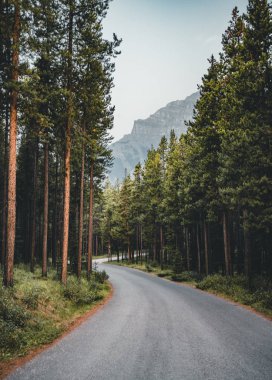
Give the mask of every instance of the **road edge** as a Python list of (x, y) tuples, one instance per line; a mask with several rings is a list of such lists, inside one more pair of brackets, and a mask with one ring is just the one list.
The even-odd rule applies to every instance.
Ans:
[[(243, 304), (233, 300), (225, 294), (213, 292), (214, 291), (203, 290), (198, 288), (194, 285), (189, 283), (183, 282), (174, 281), (164, 277), (160, 277), (154, 273), (142, 270), (138, 268), (134, 268), (127, 266), (123, 265), (119, 265), (113, 264), (119, 267), (123, 267), (128, 268), (132, 270), (135, 270), (153, 277), (158, 278), (167, 282), (176, 284), (177, 285), (191, 288), (199, 292), (205, 293), (218, 298), (227, 302), (233, 305), (238, 306), (268, 321), (272, 322), (272, 317), (269, 316), (264, 313), (261, 312), (256, 310), (252, 307), (248, 305)], [(110, 266), (110, 262), (106, 264)]]

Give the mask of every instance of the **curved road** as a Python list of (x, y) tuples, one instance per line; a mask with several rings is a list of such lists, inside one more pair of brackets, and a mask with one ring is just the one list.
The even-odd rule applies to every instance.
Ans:
[(13, 373), (8, 379), (19, 380), (29, 379), (38, 380), (133, 380), (196, 380), (200, 379), (229, 380), (239, 379), (254, 380), (272, 380), (272, 323), (244, 309), (213, 296), (184, 286), (178, 285), (133, 269), (107, 265), (106, 269), (114, 288), (114, 296), (106, 306), (59, 342)]

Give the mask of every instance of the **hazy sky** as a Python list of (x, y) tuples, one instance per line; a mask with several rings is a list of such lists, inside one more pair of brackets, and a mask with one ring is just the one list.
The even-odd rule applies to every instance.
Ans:
[(145, 118), (171, 101), (185, 98), (197, 90), (197, 84), (201, 83), (201, 78), (208, 66), (207, 59), (213, 52), (216, 56), (220, 50), (221, 37), (231, 17), (231, 12), (236, 4), (241, 11), (245, 11), (248, 0), (113, 0), (110, 4), (110, 9), (107, 17), (104, 22), (104, 33), (106, 38), (111, 38), (113, 31), (123, 40), (121, 48), (122, 53), (116, 60), (115, 85), (113, 92), (113, 103), (116, 107), (114, 128), (112, 134), (116, 140), (130, 132), (136, 119)]

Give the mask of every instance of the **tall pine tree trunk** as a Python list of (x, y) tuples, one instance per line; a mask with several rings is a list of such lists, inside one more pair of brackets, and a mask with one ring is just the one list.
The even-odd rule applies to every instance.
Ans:
[(56, 266), (57, 256), (57, 251), (58, 237), (59, 239), (58, 232), (58, 216), (59, 218), (58, 211), (57, 193), (58, 191), (58, 154), (56, 155), (55, 176), (55, 181), (54, 188), (55, 186), (54, 193), (54, 207), (53, 211), (52, 230), (52, 262), (54, 268)]
[(187, 267), (187, 271), (190, 271), (190, 258), (189, 241), (189, 228), (187, 227), (185, 227), (185, 232), (186, 248), (186, 257)]
[(223, 212), (223, 228), (224, 244), (225, 264), (226, 275), (229, 276), (232, 274), (231, 254), (230, 241), (229, 226), (229, 222), (228, 217), (226, 212)]
[(17, 128), (17, 105), (18, 91), (16, 87), (15, 87), (18, 80), (19, 72), (18, 74), (19, 66), (19, 49), (20, 27), (20, 1), (18, 0), (14, 4), (15, 8), (13, 29), (12, 32), (12, 39), (13, 43), (12, 50), (12, 56), (11, 79), (15, 86), (11, 90), (10, 103), (10, 128), (9, 151), (8, 176), (8, 190), (7, 194), (8, 200), (7, 225), (7, 245), (5, 261), (4, 284), (6, 286), (13, 286), (13, 276), (14, 254), (15, 244), (16, 222), (16, 150)]
[(244, 210), (243, 212), (243, 216), (244, 222), (243, 220), (244, 227), (243, 225), (244, 233), (244, 272), (246, 276), (247, 276), (249, 280), (251, 276), (251, 242), (250, 231), (247, 225), (248, 214), (247, 210)]
[(204, 221), (204, 237), (205, 255), (205, 274), (208, 275), (209, 273), (209, 247), (208, 230), (208, 225), (206, 221)]
[(72, 65), (73, 43), (73, 12), (74, 0), (69, 0), (69, 22), (68, 31), (69, 35), (68, 38), (68, 74), (67, 89), (68, 93), (67, 106), (67, 117), (65, 139), (65, 172), (64, 187), (63, 222), (63, 228), (62, 251), (62, 262), (61, 281), (65, 286), (67, 282), (68, 249), (69, 227), (70, 199), (70, 182), (71, 170), (70, 166), (71, 156), (71, 139), (72, 117)]
[(4, 162), (3, 175), (4, 173), (3, 182), (3, 200), (2, 221), (2, 234), (1, 255), (1, 262), (3, 269), (5, 265), (6, 245), (6, 233), (7, 211), (7, 187), (8, 183), (7, 179), (8, 159), (8, 142), (9, 122), (9, 118), (8, 99), (6, 99), (6, 107), (5, 124), (5, 128), (4, 155)]
[(92, 261), (93, 241), (93, 197), (94, 185), (93, 181), (94, 173), (94, 166), (93, 162), (91, 162), (90, 169), (90, 184), (89, 205), (89, 222), (88, 243), (88, 250), (87, 271), (87, 276), (89, 280), (92, 270)]
[(200, 241), (200, 237), (199, 224), (197, 224), (196, 229), (196, 235), (197, 251), (197, 268), (199, 275), (201, 272), (201, 256)]
[(160, 226), (160, 245), (161, 245), (160, 249), (161, 247), (160, 252), (160, 263), (161, 269), (163, 269), (163, 265), (164, 251), (163, 233), (163, 228), (164, 227)]
[(42, 276), (45, 277), (47, 276), (47, 254), (48, 234), (48, 199), (49, 195), (48, 194), (48, 181), (49, 159), (49, 151), (48, 142), (45, 142), (44, 147), (44, 208), (43, 229), (43, 243), (42, 264)]
[(37, 192), (38, 176), (37, 172), (38, 160), (38, 139), (36, 139), (35, 146), (34, 160), (33, 175), (33, 188), (32, 205), (31, 210), (32, 208), (31, 225), (31, 243), (30, 264), (30, 268), (31, 272), (34, 272), (35, 261), (36, 241), (36, 212), (37, 204), (36, 206)]
[(143, 259), (143, 236), (142, 225), (140, 225), (140, 261), (142, 265)]
[(79, 218), (79, 223), (78, 250), (78, 254), (77, 271), (77, 275), (79, 279), (81, 275), (82, 265), (82, 256), (83, 236), (83, 226), (84, 206), (84, 178), (85, 158), (85, 147), (83, 142), (82, 147), (81, 170), (80, 185), (80, 197)]

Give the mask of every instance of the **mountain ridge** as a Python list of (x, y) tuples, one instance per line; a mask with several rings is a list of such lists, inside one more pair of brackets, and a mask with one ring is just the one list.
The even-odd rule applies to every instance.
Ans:
[(109, 179), (113, 182), (124, 177), (125, 172), (129, 173), (133, 171), (135, 165), (139, 162), (143, 163), (146, 157), (147, 152), (152, 146), (157, 147), (161, 139), (164, 135), (168, 138), (172, 129), (178, 136), (182, 133), (185, 133), (187, 129), (185, 122), (192, 119), (194, 106), (199, 96), (199, 92), (196, 92), (182, 100), (170, 101), (166, 106), (161, 108), (147, 118), (135, 120), (131, 133), (125, 135), (119, 140), (111, 144), (112, 154), (114, 159), (113, 166), (109, 175)]

